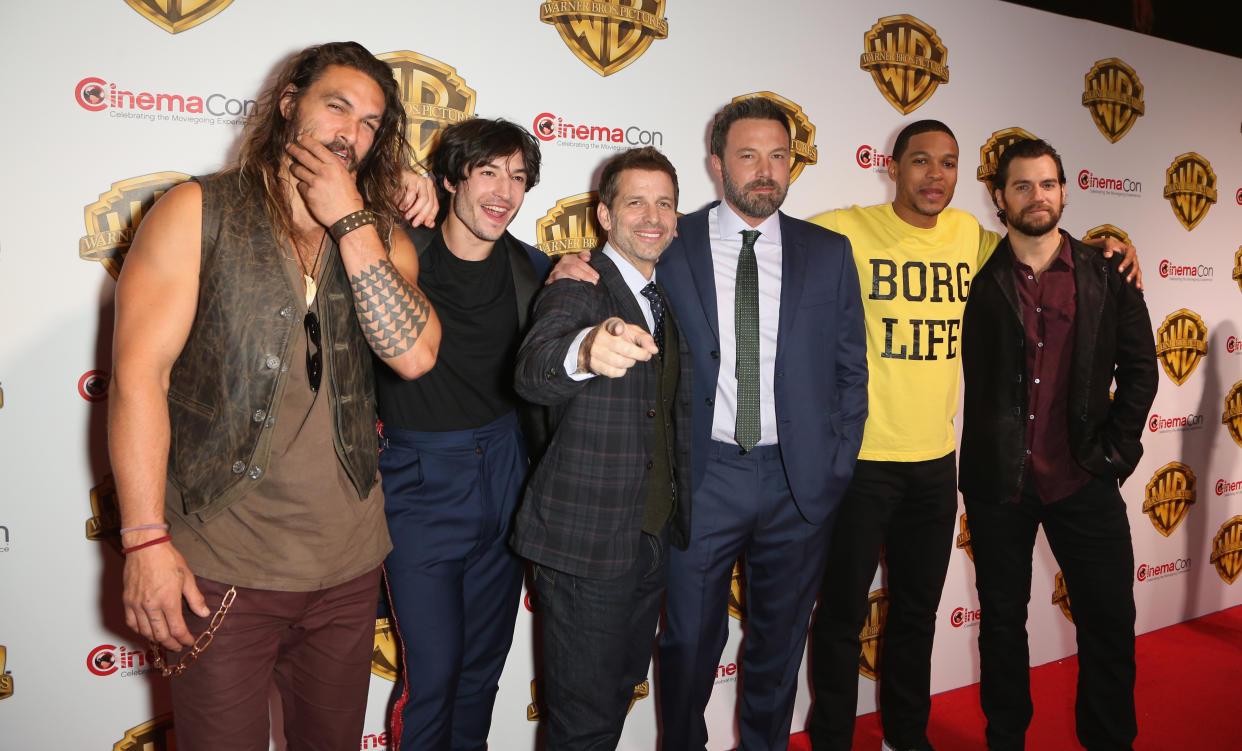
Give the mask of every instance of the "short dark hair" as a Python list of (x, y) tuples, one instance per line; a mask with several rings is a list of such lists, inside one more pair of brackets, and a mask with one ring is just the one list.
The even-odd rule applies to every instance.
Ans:
[(1056, 165), (1059, 182), (1063, 185), (1067, 183), (1061, 157), (1052, 146), (1042, 139), (1022, 139), (1011, 144), (1003, 151), (998, 160), (996, 170), (990, 181), (992, 191), (1004, 190), (1007, 180), (1010, 165), (1014, 159), (1023, 158), (1030, 159), (1045, 156), (1051, 157)]
[(436, 187), (442, 211), (446, 210), (452, 200), (443, 183), (446, 181), (455, 188), (461, 181), (468, 179), (471, 170), (497, 158), (507, 157), (515, 153), (522, 154), (526, 176), (525, 190), (529, 192), (539, 181), (541, 158), (539, 143), (531, 133), (521, 126), (504, 119), (473, 118), (447, 126), (440, 131), (438, 144), (431, 157), (430, 172)]
[(915, 136), (931, 132), (942, 132), (953, 138), (956, 144), (957, 139), (949, 127), (943, 122), (932, 119), (926, 119), (914, 122), (904, 127), (897, 136), (891, 155), (892, 159), (900, 160), (908, 148), (909, 141)]
[(674, 188), (674, 208), (678, 200), (679, 190), (676, 170), (666, 156), (656, 149), (650, 146), (630, 149), (611, 157), (604, 165), (600, 175), (599, 201), (611, 210), (613, 201), (617, 195), (621, 175), (625, 170), (634, 169), (663, 172), (669, 176)]
[(788, 116), (778, 104), (763, 96), (753, 96), (731, 102), (718, 111), (714, 118), (710, 138), (710, 150), (713, 155), (723, 156), (726, 139), (731, 126), (737, 121), (743, 119), (765, 119), (779, 121), (792, 141), (792, 131)]

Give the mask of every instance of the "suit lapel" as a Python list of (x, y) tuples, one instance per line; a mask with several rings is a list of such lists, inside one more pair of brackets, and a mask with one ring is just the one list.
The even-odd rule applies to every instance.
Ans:
[(517, 307), (518, 331), (526, 332), (532, 300), (540, 286), (535, 274), (534, 265), (523, 247), (506, 231), (500, 240), (509, 256), (509, 263), (513, 280)]
[(685, 235), (682, 239), (685, 257), (691, 279), (695, 288), (707, 322), (715, 341), (719, 342), (719, 331), (714, 271), (708, 227), (708, 211), (703, 211), (693, 216), (693, 220), (684, 222)]
[(601, 279), (618, 308), (622, 311), (621, 317), (628, 323), (634, 323), (650, 333), (645, 316), (639, 306), (637, 301), (613, 261), (601, 251), (592, 260), (592, 264), (600, 274)]
[(1105, 297), (1107, 262), (1102, 255), (1093, 249), (1080, 247), (1071, 238), (1071, 249), (1074, 259), (1074, 274), (1076, 287), (1075, 330), (1075, 351), (1085, 353), (1090, 352), (1094, 342), (1098, 341), (1097, 335), (1102, 318), (1102, 313)]
[(803, 238), (786, 215), (780, 213), (782, 268), (781, 287), (779, 311), (777, 361), (781, 362), (780, 342), (792, 341), (792, 330), (803, 291), (808, 261), (807, 254), (808, 250)]
[(989, 262), (984, 267), (994, 280), (1019, 323), (1023, 320), (1021, 307), (1014, 278), (1013, 253), (1007, 235), (997, 248)]

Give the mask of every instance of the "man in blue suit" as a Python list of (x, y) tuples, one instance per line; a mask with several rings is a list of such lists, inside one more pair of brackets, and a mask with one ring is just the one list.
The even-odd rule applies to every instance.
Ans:
[[(725, 199), (679, 220), (677, 236), (656, 267), (693, 354), (692, 489), (694, 504), (688, 549), (670, 551), (666, 625), (659, 647), (662, 747), (666, 751), (704, 750), (708, 733), (703, 716), (728, 632), (727, 606), (734, 562), (743, 556), (747, 583), (747, 618), (741, 670), (740, 747), (746, 751), (783, 750), (787, 747), (798, 673), (837, 506), (852, 475), (867, 412), (867, 377), (861, 296), (849, 241), (843, 236), (778, 212), (790, 182), (791, 134), (788, 119), (770, 99), (748, 98), (729, 104), (716, 115), (711, 136), (712, 165), (724, 188)], [(572, 263), (556, 275), (591, 277)]]
[(734, 562), (743, 556), (747, 586), (746, 634), (742, 654), (739, 722), (740, 748), (750, 751), (783, 750), (787, 747), (799, 668), (836, 510), (854, 468), (867, 412), (866, 350), (860, 291), (849, 242), (845, 237), (778, 212), (789, 185), (791, 131), (785, 115), (772, 101), (757, 97), (731, 103), (716, 114), (711, 137), (712, 165), (723, 185), (725, 200), (680, 219), (678, 239), (660, 261), (659, 274), (679, 315), (694, 357), (692, 484), (695, 499), (689, 549), (671, 553), (665, 629), (658, 649), (663, 750), (705, 749), (707, 733), (703, 712), (712, 692), (717, 665), (727, 638), (727, 605)]

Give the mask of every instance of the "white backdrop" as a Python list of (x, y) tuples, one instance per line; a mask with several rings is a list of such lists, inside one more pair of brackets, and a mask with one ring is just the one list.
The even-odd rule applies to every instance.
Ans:
[[(543, 175), (511, 229), (525, 241), (584, 244), (571, 199), (590, 190), (599, 165), (615, 148), (652, 141), (679, 166), (683, 212), (718, 196), (707, 167), (705, 139), (711, 113), (735, 96), (770, 91), (802, 114), (805, 163), (784, 208), (803, 218), (829, 208), (891, 200), (891, 187), (882, 167), (897, 131), (910, 120), (932, 116), (952, 125), (962, 150), (956, 205), (998, 229), (985, 189), (974, 178), (982, 147), (995, 132), (1016, 126), (1047, 139), (1062, 152), (1070, 182), (1064, 226), (1077, 234), (1107, 223), (1125, 232), (1140, 249), (1153, 327), (1176, 313), (1142, 463), (1125, 487), (1135, 542), (1140, 633), (1242, 602), (1242, 590), (1228, 584), (1242, 558), (1242, 438), (1227, 429), (1227, 400), (1242, 384), (1239, 277), (1242, 260), (1242, 60), (987, 0), (861, 4), (834, 0), (755, 4), (738, 0), (490, 1), (463, 3), (367, 0), (351, 3), (182, 0), (183, 23), (158, 25), (163, 0), (9, 0), (0, 9), (0, 60), (7, 106), (0, 128), (10, 153), (0, 188), (0, 458), (0, 737), (5, 748), (174, 749), (166, 682), (148, 672), (144, 645), (124, 627), (118, 596), (120, 573), (104, 436), (116, 257), (151, 193), (189, 175), (215, 171), (235, 153), (242, 113), (283, 58), (310, 43), (353, 38), (390, 60), (428, 106), (409, 105), (419, 119), (452, 119), (471, 114), (506, 117), (529, 127), (548, 121)], [(885, 16), (903, 14), (932, 30), (943, 47), (949, 78), (908, 114), (899, 113), (860, 65), (864, 35)], [(935, 692), (977, 681), (977, 605), (968, 555), (956, 550), (940, 608), (933, 676)], [(496, 706), (491, 748), (533, 748), (531, 613), (524, 607)], [(1115, 144), (1103, 135), (1082, 103), (1086, 73), (1107, 58), (1120, 58), (1141, 80), (1143, 114)], [(1037, 552), (1030, 621), (1033, 663), (1043, 663), (1074, 652), (1072, 626), (1053, 603), (1055, 564), (1042, 541)], [(1164, 196), (1170, 164), (1192, 151), (1214, 172), (1216, 201), (1189, 231)], [(709, 710), (712, 750), (732, 748), (740, 621), (734, 621)], [(375, 675), (362, 749), (382, 747), (392, 680)], [(654, 698), (646, 697), (633, 707), (621, 748), (652, 749), (655, 743)], [(594, 48), (608, 61), (631, 49), (629, 63), (602, 76), (584, 61)], [(874, 709), (874, 683), (862, 677), (859, 712)], [(1143, 509), (1150, 482), (1156, 519), (1171, 533), (1164, 536)], [(793, 725), (801, 730), (810, 697), (803, 687)], [(637, 19), (640, 28), (602, 24), (608, 14)], [(571, 10), (589, 14), (574, 24), (548, 24)], [(920, 59), (889, 55), (893, 65), (922, 64)], [(562, 37), (583, 42), (581, 58)]]

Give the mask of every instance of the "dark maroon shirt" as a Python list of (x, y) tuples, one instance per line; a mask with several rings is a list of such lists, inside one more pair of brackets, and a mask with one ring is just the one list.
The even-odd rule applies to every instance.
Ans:
[(1088, 483), (1092, 477), (1073, 459), (1069, 444), (1068, 421), (1068, 402), (1076, 309), (1074, 266), (1068, 235), (1063, 234), (1059, 253), (1037, 281), (1032, 268), (1014, 259), (1015, 275), (1026, 343), (1027, 411), (1026, 449), (1028, 461), (1026, 479), (1034, 482), (1042, 502), (1049, 503), (1064, 499)]

